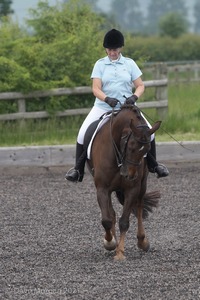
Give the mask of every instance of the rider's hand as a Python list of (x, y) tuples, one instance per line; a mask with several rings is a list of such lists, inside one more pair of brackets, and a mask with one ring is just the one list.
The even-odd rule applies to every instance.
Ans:
[(129, 97), (125, 100), (125, 104), (127, 104), (134, 105), (138, 98), (137, 96), (133, 94), (133, 95)]
[(105, 100), (106, 103), (112, 107), (112, 108), (116, 106), (119, 101), (118, 100), (114, 98), (106, 97)]

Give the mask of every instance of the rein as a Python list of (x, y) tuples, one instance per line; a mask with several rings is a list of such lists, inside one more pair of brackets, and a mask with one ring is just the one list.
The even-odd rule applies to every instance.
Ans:
[(111, 139), (113, 146), (114, 151), (117, 163), (117, 166), (120, 167), (122, 166), (123, 162), (123, 155), (122, 157), (121, 153), (118, 148), (113, 138), (112, 133), (112, 126), (114, 113), (114, 109), (113, 108), (110, 120), (110, 133)]

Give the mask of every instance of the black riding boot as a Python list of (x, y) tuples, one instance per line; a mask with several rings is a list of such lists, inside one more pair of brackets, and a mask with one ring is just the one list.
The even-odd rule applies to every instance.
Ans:
[(153, 173), (157, 173), (157, 177), (159, 178), (161, 177), (165, 177), (169, 175), (169, 172), (166, 166), (157, 162), (156, 159), (156, 149), (155, 138), (151, 143), (151, 148), (149, 152), (147, 154), (147, 163), (149, 171), (149, 172)]
[(77, 181), (81, 182), (83, 179), (84, 175), (84, 171), (85, 163), (87, 156), (87, 150), (85, 150), (82, 144), (77, 143), (76, 146), (76, 162), (75, 167), (71, 169), (66, 173), (65, 178), (66, 179), (73, 182), (77, 182)]

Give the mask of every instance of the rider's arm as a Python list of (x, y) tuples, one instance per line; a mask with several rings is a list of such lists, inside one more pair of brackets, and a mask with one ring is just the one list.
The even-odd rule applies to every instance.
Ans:
[(92, 85), (92, 89), (94, 96), (103, 101), (105, 100), (106, 96), (104, 92), (102, 90), (102, 82), (100, 78), (93, 78)]

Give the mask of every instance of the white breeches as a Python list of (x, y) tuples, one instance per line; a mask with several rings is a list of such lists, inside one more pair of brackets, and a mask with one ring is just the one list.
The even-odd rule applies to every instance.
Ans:
[(84, 140), (85, 133), (90, 124), (95, 121), (99, 119), (105, 112), (105, 110), (103, 110), (95, 106), (93, 106), (93, 107), (85, 119), (80, 129), (78, 134), (77, 141), (79, 144), (83, 144)]
[[(105, 112), (105, 110), (103, 110), (95, 106), (93, 106), (93, 107), (85, 119), (80, 129), (78, 134), (77, 141), (79, 144), (83, 144), (84, 140), (84, 137), (87, 129), (91, 123), (99, 119)], [(151, 127), (151, 125), (150, 124), (143, 115), (142, 115), (146, 122), (149, 127), (150, 129)], [(151, 141), (155, 138), (154, 134), (152, 134), (151, 137)]]

